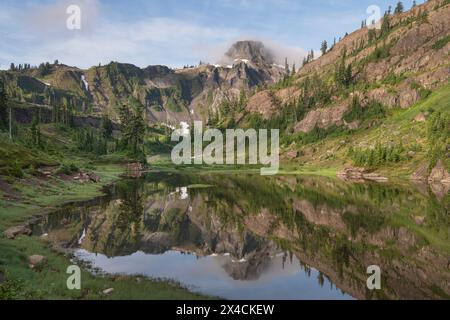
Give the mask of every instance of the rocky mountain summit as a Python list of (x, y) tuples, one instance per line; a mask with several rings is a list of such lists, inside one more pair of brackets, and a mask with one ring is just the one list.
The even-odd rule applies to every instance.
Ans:
[(263, 43), (259, 41), (238, 41), (230, 48), (226, 54), (226, 56), (230, 58), (234, 61), (247, 61), (251, 62), (255, 64), (274, 64), (275, 62), (273, 54), (269, 49), (265, 47)]

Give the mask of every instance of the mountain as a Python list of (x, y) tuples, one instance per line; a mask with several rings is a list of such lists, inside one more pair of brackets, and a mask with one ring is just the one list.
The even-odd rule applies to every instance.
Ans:
[(152, 66), (142, 69), (134, 65), (115, 62), (85, 70), (56, 63), (1, 72), (0, 77), (5, 80), (7, 92), (12, 100), (39, 105), (64, 106), (83, 114), (98, 116), (106, 114), (114, 120), (118, 119), (118, 107), (123, 104), (143, 106), (148, 124), (162, 123), (173, 128), (183, 122), (202, 120), (211, 127), (224, 128), (280, 128), (282, 159), (295, 166), (302, 165), (337, 168), (356, 166), (391, 174), (394, 167), (396, 173), (424, 181), (431, 179), (450, 182), (450, 149), (449, 134), (450, 67), (449, 63), (450, 41), (450, 0), (430, 0), (403, 13), (386, 13), (379, 25), (364, 27), (344, 36), (316, 59), (309, 57), (298, 71), (290, 72), (274, 63), (273, 53), (263, 43), (256, 41), (238, 41), (226, 52), (221, 65), (202, 64), (175, 70), (164, 66)]
[(259, 64), (274, 64), (275, 62), (273, 55), (270, 50), (266, 48), (262, 42), (256, 41), (239, 41), (232, 45), (226, 54), (226, 56), (234, 61), (248, 61)]
[(136, 98), (146, 109), (149, 123), (163, 122), (170, 125), (177, 125), (182, 121), (190, 123), (194, 120), (206, 120), (220, 112), (222, 104), (235, 102), (243, 95), (250, 95), (257, 87), (277, 83), (284, 75), (284, 69), (274, 64), (269, 52), (261, 42), (241, 41), (232, 46), (226, 55), (227, 59), (232, 60), (225, 65), (212, 65), (206, 64), (174, 70), (164, 66), (152, 66), (142, 69), (130, 64), (113, 62), (104, 66), (98, 66), (85, 70), (60, 64), (47, 64), (40, 67), (2, 72), (0, 76), (6, 80), (8, 90), (14, 99), (43, 105), (60, 104), (70, 104), (75, 110), (97, 114), (107, 113), (113, 118), (117, 118), (117, 106), (128, 102), (130, 96)]
[(281, 129), (283, 157), (297, 164), (311, 164), (324, 167), (338, 167), (356, 165), (377, 169), (390, 174), (393, 168), (400, 174), (410, 175), (416, 172), (415, 178), (426, 181), (428, 172), (438, 163), (447, 168), (447, 173), (441, 169), (441, 180), (449, 182), (450, 156), (449, 126), (450, 76), (450, 1), (430, 0), (403, 13), (395, 14), (386, 14), (380, 23), (380, 29), (364, 27), (344, 37), (317, 59), (308, 61), (295, 75), (286, 78), (276, 85), (260, 91), (249, 98), (244, 110), (228, 113), (240, 127), (271, 127)]

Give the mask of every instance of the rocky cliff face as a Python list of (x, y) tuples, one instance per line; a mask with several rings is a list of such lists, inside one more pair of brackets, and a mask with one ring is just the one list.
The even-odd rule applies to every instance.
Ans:
[[(294, 78), (290, 86), (292, 94), (279, 100), (278, 108), (274, 107), (270, 108), (269, 112), (261, 112), (267, 118), (277, 114), (283, 105), (289, 104), (293, 100), (302, 98), (302, 90), (297, 90), (305, 80), (315, 76), (321, 77), (324, 81), (329, 83), (334, 78), (334, 74), (345, 54), (345, 67), (352, 66), (352, 78), (355, 84), (354, 93), (360, 97), (364, 105), (372, 101), (376, 101), (389, 108), (397, 107), (408, 108), (420, 100), (428, 90), (433, 90), (447, 83), (450, 78), (450, 68), (448, 64), (448, 56), (450, 52), (450, 42), (445, 40), (450, 34), (450, 3), (440, 0), (431, 0), (402, 14), (392, 15), (384, 19), (389, 21), (390, 30), (386, 34), (381, 35), (382, 30), (371, 30), (367, 28), (363, 28), (348, 35), (338, 42), (325, 54), (302, 67)], [(305, 119), (297, 119), (296, 131), (309, 132), (317, 126), (322, 128), (334, 125), (342, 126), (346, 124), (342, 120), (343, 114), (341, 104), (349, 105), (350, 101), (336, 94), (331, 101), (318, 107), (323, 108), (330, 108), (331, 116), (326, 112), (314, 110), (305, 115)], [(246, 110), (251, 113), (260, 112), (250, 105)], [(335, 91), (336, 87), (329, 90)]]

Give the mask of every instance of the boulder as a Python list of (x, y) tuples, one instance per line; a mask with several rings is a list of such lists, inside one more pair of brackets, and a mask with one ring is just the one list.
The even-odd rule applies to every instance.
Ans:
[(425, 115), (424, 113), (420, 113), (414, 118), (414, 122), (425, 122), (427, 120)]
[(298, 151), (294, 150), (295, 151), (290, 151), (286, 154), (287, 158), (288, 159), (292, 160), (297, 158), (299, 154)]
[(39, 268), (37, 267), (41, 267), (46, 264), (47, 264), (48, 260), (45, 256), (39, 255), (33, 255), (29, 257), (28, 256), (29, 267), (32, 269)]
[(423, 216), (414, 216), (414, 221), (415, 219), (416, 224), (421, 225), (423, 225), (425, 221), (425, 217)]
[(450, 175), (449, 171), (445, 168), (441, 160), (438, 160), (438, 161), (428, 177), (428, 181), (431, 183), (435, 182), (439, 182), (445, 184), (450, 184)]
[(326, 129), (334, 125), (338, 126), (343, 124), (343, 118), (345, 113), (348, 109), (347, 103), (343, 103), (345, 104), (335, 107), (325, 108), (321, 108), (308, 112), (304, 119), (299, 122), (295, 124), (294, 130), (296, 133), (301, 132), (307, 133), (311, 131), (316, 127)]
[(103, 290), (103, 294), (106, 295), (107, 295), (111, 294), (114, 290), (114, 288), (110, 288)]
[(73, 178), (73, 179), (80, 182), (81, 183), (93, 182), (95, 183), (100, 182), (100, 177), (93, 173), (89, 172), (85, 172), (79, 171)]
[(7, 229), (5, 232), (4, 230), (4, 236), (8, 239), (13, 239), (17, 236), (21, 235), (25, 235), (29, 236), (33, 233), (32, 232), (28, 227), (24, 226), (18, 226)]
[(400, 91), (399, 102), (400, 107), (404, 109), (408, 108), (419, 100), (420, 98), (419, 92), (417, 90), (404, 88), (404, 89)]
[(426, 181), (428, 177), (428, 164), (423, 164), (415, 171), (411, 177), (412, 180), (417, 181)]

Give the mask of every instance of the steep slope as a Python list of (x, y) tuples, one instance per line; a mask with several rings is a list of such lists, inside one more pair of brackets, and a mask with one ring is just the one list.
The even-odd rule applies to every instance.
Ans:
[[(377, 168), (390, 167), (398, 162), (401, 172), (410, 174), (421, 164), (429, 163), (430, 170), (440, 158), (450, 169), (448, 131), (448, 102), (438, 97), (446, 97), (449, 91), (448, 82), (450, 78), (450, 1), (431, 0), (402, 14), (386, 14), (378, 29), (363, 28), (346, 36), (319, 58), (304, 65), (296, 75), (287, 77), (277, 84), (250, 97), (244, 111), (231, 113), (242, 127), (269, 127), (281, 129), (282, 140), (285, 157), (293, 159), (300, 155), (297, 162), (340, 167), (351, 163)], [(399, 153), (395, 157), (376, 160), (367, 159), (377, 151), (381, 153)], [(439, 128), (431, 129), (435, 123)], [(440, 138), (433, 138), (436, 133)]]

